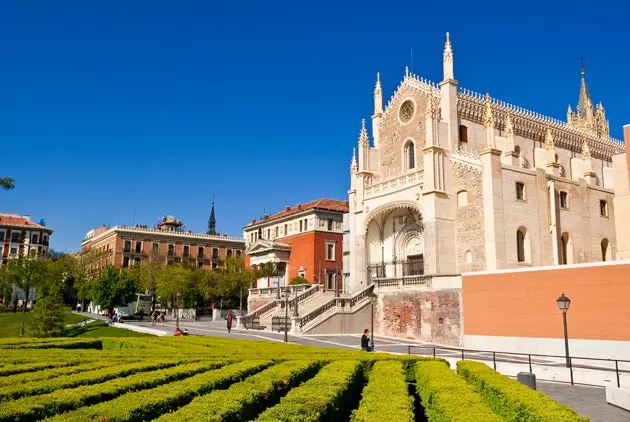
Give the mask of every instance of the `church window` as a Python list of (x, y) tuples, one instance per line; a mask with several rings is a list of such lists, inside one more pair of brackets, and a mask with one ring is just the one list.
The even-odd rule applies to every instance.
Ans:
[(412, 119), (414, 115), (415, 111), (415, 106), (413, 101), (411, 100), (408, 100), (404, 101), (400, 108), (399, 113), (399, 117), (402, 123), (404, 124), (409, 123)]
[(608, 217), (609, 214), (608, 209), (608, 204), (606, 200), (600, 200), (600, 215), (604, 217)]
[(468, 138), (467, 127), (463, 125), (460, 125), (459, 128), (459, 142), (462, 143), (468, 143)]
[(601, 249), (602, 257), (602, 261), (607, 261), (609, 247), (609, 243), (608, 239), (604, 238), (601, 242)]
[(524, 227), (520, 227), (517, 231), (516, 235), (517, 241), (517, 259), (519, 263), (527, 263), (531, 262), (530, 240), (529, 235), (527, 231)]
[(461, 207), (466, 206), (468, 202), (468, 197), (467, 192), (466, 190), (462, 190), (457, 193), (457, 202), (459, 207)]
[(560, 207), (563, 209), (568, 209), (568, 196), (567, 192), (561, 191), (560, 194)]
[(516, 182), (516, 199), (519, 200), (525, 201), (526, 200), (526, 196), (525, 187), (524, 183), (520, 182)]
[(405, 160), (407, 168), (407, 170), (410, 170), (415, 168), (415, 146), (413, 142), (409, 141), (405, 146), (404, 152), (405, 156)]
[(514, 150), (515, 155), (518, 157), (520, 157), (521, 149), (519, 145), (515, 145)]

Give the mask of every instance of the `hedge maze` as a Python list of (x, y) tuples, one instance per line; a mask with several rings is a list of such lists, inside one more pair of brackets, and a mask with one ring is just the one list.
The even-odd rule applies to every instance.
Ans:
[(499, 374), (485, 365), (468, 361), (458, 363), (455, 372), (445, 360), (319, 348), (270, 342), (243, 341), (209, 337), (146, 338), (102, 339), (84, 341), (71, 340), (9, 339), (0, 341), (0, 421), (66, 421), (73, 422), (156, 421), (165, 422), (201, 421), (383, 421), (387, 422), (446, 421), (587, 421), (572, 410)]

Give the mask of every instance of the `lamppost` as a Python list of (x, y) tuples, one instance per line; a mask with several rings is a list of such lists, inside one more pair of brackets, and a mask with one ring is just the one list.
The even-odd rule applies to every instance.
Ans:
[(562, 313), (563, 317), (564, 333), (565, 345), (566, 365), (569, 369), (571, 366), (569, 351), (568, 335), (567, 328), (567, 321), (566, 314), (569, 308), (571, 300), (563, 294), (556, 300), (556, 301), (559, 308)]
[(180, 327), (179, 324), (179, 303), (181, 294), (182, 293), (178, 291), (177, 294), (176, 313), (176, 328), (178, 331)]
[(285, 325), (284, 342), (288, 344), (288, 327), (289, 319), (288, 314), (289, 300), (290, 290), (287, 286), (284, 291), (285, 295)]
[(280, 279), (282, 276), (281, 277), (280, 263), (278, 263), (277, 265), (276, 263), (277, 275), (277, 299), (279, 300), (281, 296), (280, 295)]
[(298, 317), (299, 316), (298, 311), (298, 301), (297, 297), (298, 297), (297, 291), (295, 291), (294, 306), (293, 315), (294, 317)]
[(377, 296), (372, 292), (370, 296), (371, 308), (371, 325), (370, 350), (374, 352), (374, 306), (377, 300)]

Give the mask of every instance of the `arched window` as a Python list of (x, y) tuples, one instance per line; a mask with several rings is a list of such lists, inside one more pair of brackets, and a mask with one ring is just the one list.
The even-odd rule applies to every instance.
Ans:
[(462, 125), (460, 125), (459, 128), (459, 142), (462, 143), (468, 143), (467, 128), (466, 126)]
[(405, 146), (404, 152), (405, 156), (405, 162), (407, 167), (407, 171), (415, 168), (415, 146), (413, 142), (409, 140)]
[(467, 204), (467, 198), (468, 200), (467, 192), (466, 190), (462, 190), (457, 193), (457, 203), (459, 207), (466, 206)]
[(525, 227), (520, 227), (517, 231), (516, 235), (517, 245), (517, 261), (520, 263), (531, 263), (531, 253), (530, 236)]
[(601, 242), (601, 249), (602, 257), (602, 261), (606, 261), (609, 260), (609, 243), (608, 239), (604, 238)]

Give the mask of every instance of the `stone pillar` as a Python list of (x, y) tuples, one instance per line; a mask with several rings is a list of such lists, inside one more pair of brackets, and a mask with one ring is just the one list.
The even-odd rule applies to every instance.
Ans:
[[(616, 216), (630, 216), (630, 155), (626, 149), (625, 153), (613, 156), (614, 184), (615, 191), (614, 204), (614, 211)], [(613, 256), (616, 260), (630, 259), (630, 225), (620, 219), (615, 221), (616, 235), (616, 245), (609, 245), (609, 247), (616, 247)], [(624, 125), (624, 134), (625, 146), (630, 145), (630, 125)]]
[(550, 219), (551, 217), (550, 225), (550, 229), (552, 240), (552, 261), (553, 265), (559, 265), (560, 261), (559, 231), (558, 228), (559, 221), (558, 220), (558, 207), (556, 194), (555, 181), (553, 180), (548, 180), (547, 185), (548, 185), (549, 199)]
[(503, 204), (501, 157), (501, 151), (491, 148), (486, 147), (480, 153), (483, 171), (482, 180), (483, 204), (483, 208), (485, 239), (486, 270), (494, 270), (506, 268), (506, 261), (505, 226)]

